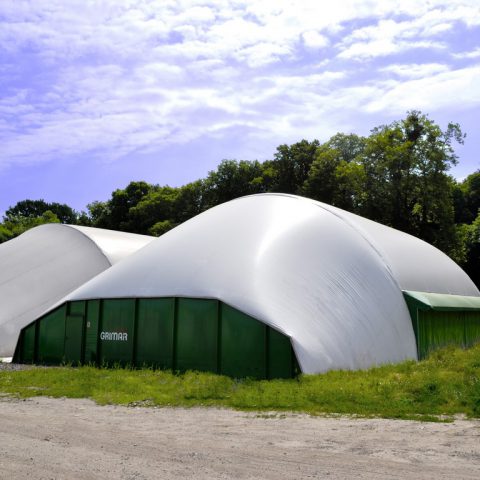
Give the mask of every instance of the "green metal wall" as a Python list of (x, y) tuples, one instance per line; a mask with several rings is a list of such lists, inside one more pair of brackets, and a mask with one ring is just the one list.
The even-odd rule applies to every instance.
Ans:
[(290, 378), (298, 373), (298, 367), (289, 338), (264, 324), (217, 300), (184, 298), (156, 298), (152, 299), (112, 299), (69, 302), (23, 329), (15, 356), (17, 361), (56, 364), (66, 362), (74, 364), (89, 363), (100, 365), (112, 365), (153, 366), (181, 371), (192, 370), (211, 371), (235, 377), (270, 378)]
[(465, 328), (465, 340), (464, 342), (466, 347), (469, 347), (475, 344), (480, 342), (480, 312), (473, 311), (471, 312), (465, 312), (464, 316)]
[(99, 333), (100, 305), (100, 300), (89, 300), (87, 303), (85, 329), (85, 339), (84, 362), (87, 364), (95, 364), (100, 361), (98, 355)]
[(268, 377), (266, 356), (267, 326), (259, 322), (231, 307), (227, 305), (221, 304), (221, 345), (219, 362), (222, 372), (228, 375), (242, 377), (264, 378)]
[(114, 300), (103, 300), (102, 305), (102, 310), (100, 340), (100, 360), (102, 364), (109, 365), (116, 364), (125, 365), (133, 363), (133, 358), (135, 311), (135, 300), (131, 299), (116, 299)]
[(63, 361), (64, 351), (65, 329), (65, 324), (66, 306), (64, 305), (46, 316), (42, 321), (38, 323), (38, 359), (41, 363), (50, 364), (55, 364)]
[(174, 338), (175, 300), (172, 298), (162, 298), (158, 299), (142, 299), (138, 300), (137, 313), (137, 328), (135, 341), (136, 349), (136, 365), (140, 366), (144, 365), (170, 369), (174, 368), (173, 361), (174, 351), (173, 353)]
[(214, 300), (203, 300), (182, 298), (178, 300), (178, 315), (176, 341), (176, 368), (183, 371), (188, 370), (217, 371), (217, 366), (218, 318), (218, 302)]
[(20, 339), (20, 349), (21, 361), (25, 363), (34, 363), (36, 360), (36, 341), (38, 336), (36, 331), (37, 329), (37, 322), (33, 323), (23, 329)]
[(464, 348), (472, 346), (480, 341), (480, 312), (445, 311), (423, 310), (418, 310), (415, 329), (419, 359), (425, 358), (431, 352), (437, 349), (451, 345)]

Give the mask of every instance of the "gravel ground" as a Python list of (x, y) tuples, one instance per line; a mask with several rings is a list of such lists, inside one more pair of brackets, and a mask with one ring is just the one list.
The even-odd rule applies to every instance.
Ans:
[(130, 480), (194, 478), (199, 480), (214, 479), (298, 479), (317, 478), (340, 479), (480, 479), (480, 421), (457, 420), (448, 424), (373, 419), (327, 418), (302, 415), (260, 414), (208, 408), (155, 408), (99, 406), (88, 400), (39, 398), (20, 400), (4, 397), (0, 402), (0, 479), (28, 479), (44, 480), (61, 479), (121, 479)]
[(16, 371), (29, 369), (34, 368), (38, 368), (38, 366), (22, 364), (5, 362), (0, 362), (0, 370), (12, 371)]

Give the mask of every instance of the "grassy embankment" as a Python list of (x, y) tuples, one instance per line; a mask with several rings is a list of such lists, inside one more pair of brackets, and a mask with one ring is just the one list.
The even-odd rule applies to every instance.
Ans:
[(243, 410), (304, 412), (312, 414), (350, 414), (362, 416), (428, 420), (448, 419), (457, 414), (480, 418), (480, 345), (466, 351), (450, 348), (435, 352), (426, 360), (419, 362), (408, 361), (398, 365), (390, 365), (362, 371), (335, 371), (319, 375), (302, 375), (298, 379), (266, 381), (246, 380), (236, 380), (214, 374), (191, 372), (180, 374), (157, 370), (103, 369), (84, 367), (35, 368), (19, 371), (0, 371), (0, 393), (24, 398), (39, 395), (57, 397), (90, 398), (101, 404), (113, 404), (159, 406), (214, 406), (235, 408)]

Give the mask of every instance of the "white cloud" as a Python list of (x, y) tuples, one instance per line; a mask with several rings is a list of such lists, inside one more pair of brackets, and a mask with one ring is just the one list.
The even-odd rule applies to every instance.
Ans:
[(405, 82), (397, 82), (396, 84), (380, 85), (381, 93), (365, 105), (365, 109), (370, 112), (387, 111), (397, 114), (410, 109), (428, 110), (433, 112), (448, 108), (455, 109), (460, 107), (472, 109), (480, 107), (480, 91), (477, 87), (480, 83), (480, 65), (441, 73), (426, 78), (409, 80)]
[(339, 58), (352, 59), (359, 59), (372, 58), (394, 54), (420, 48), (429, 48), (442, 49), (446, 48), (443, 35), (448, 31), (453, 29), (456, 22), (472, 25), (480, 22), (480, 9), (468, 6), (468, 2), (456, 2), (448, 4), (438, 1), (431, 5), (420, 3), (412, 10), (414, 17), (410, 11), (405, 19), (399, 20), (390, 18), (384, 19), (379, 19), (377, 23), (356, 29), (343, 39), (339, 46)]
[(450, 70), (448, 66), (444, 64), (435, 63), (417, 64), (413, 64), (404, 64), (390, 65), (386, 67), (380, 69), (380, 71), (390, 74), (391, 73), (401, 78), (411, 79), (418, 78), (428, 77), (432, 75)]
[(467, 52), (462, 52), (453, 54), (454, 59), (455, 58), (462, 59), (472, 59), (479, 58), (480, 56), (480, 46), (475, 49)]
[(329, 40), (326, 36), (321, 34), (317, 31), (314, 30), (310, 30), (303, 33), (302, 36), (304, 43), (307, 47), (314, 48), (321, 48), (330, 44)]
[[(0, 101), (1, 163), (41, 161), (84, 153), (114, 159), (135, 151), (152, 151), (161, 145), (187, 142), (206, 135), (220, 135), (229, 129), (247, 128), (253, 138), (270, 138), (275, 135), (292, 138), (320, 131), (330, 133), (349, 123), (352, 111), (404, 111), (410, 108), (438, 108), (450, 105), (459, 99), (476, 105), (478, 72), (473, 67), (457, 70), (447, 63), (453, 58), (446, 51), (455, 51), (444, 36), (455, 28), (473, 28), (480, 20), (477, 4), (471, 0), (436, 0), (422, 3), (406, 0), (397, 3), (371, 0), (348, 0), (327, 4), (312, 0), (297, 2), (286, 0), (153, 1), (105, 0), (98, 2), (51, 0), (0, 1), (0, 48), (6, 64), (0, 66), (8, 87)], [(409, 54), (419, 49), (448, 58), (366, 68), (351, 59), (392, 62), (390, 55)], [(477, 50), (454, 55), (455, 58), (474, 59), (480, 55)]]

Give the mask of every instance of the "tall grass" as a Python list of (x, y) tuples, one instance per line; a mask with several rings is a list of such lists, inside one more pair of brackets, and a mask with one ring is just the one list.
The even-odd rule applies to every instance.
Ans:
[(161, 370), (82, 367), (35, 368), (18, 371), (0, 371), (0, 393), (23, 397), (43, 395), (55, 397), (90, 398), (101, 404), (112, 404), (158, 406), (212, 406), (227, 407), (244, 410), (303, 412), (313, 414), (351, 414), (361, 416), (429, 420), (448, 419), (457, 414), (480, 418), (480, 344), (468, 350), (449, 348), (435, 352), (427, 359), (420, 362), (408, 361), (400, 364), (383, 366), (361, 371), (334, 371), (317, 375), (302, 375), (296, 379), (263, 381), (248, 379), (235, 380), (228, 377), (208, 373), (190, 372), (179, 374)]

